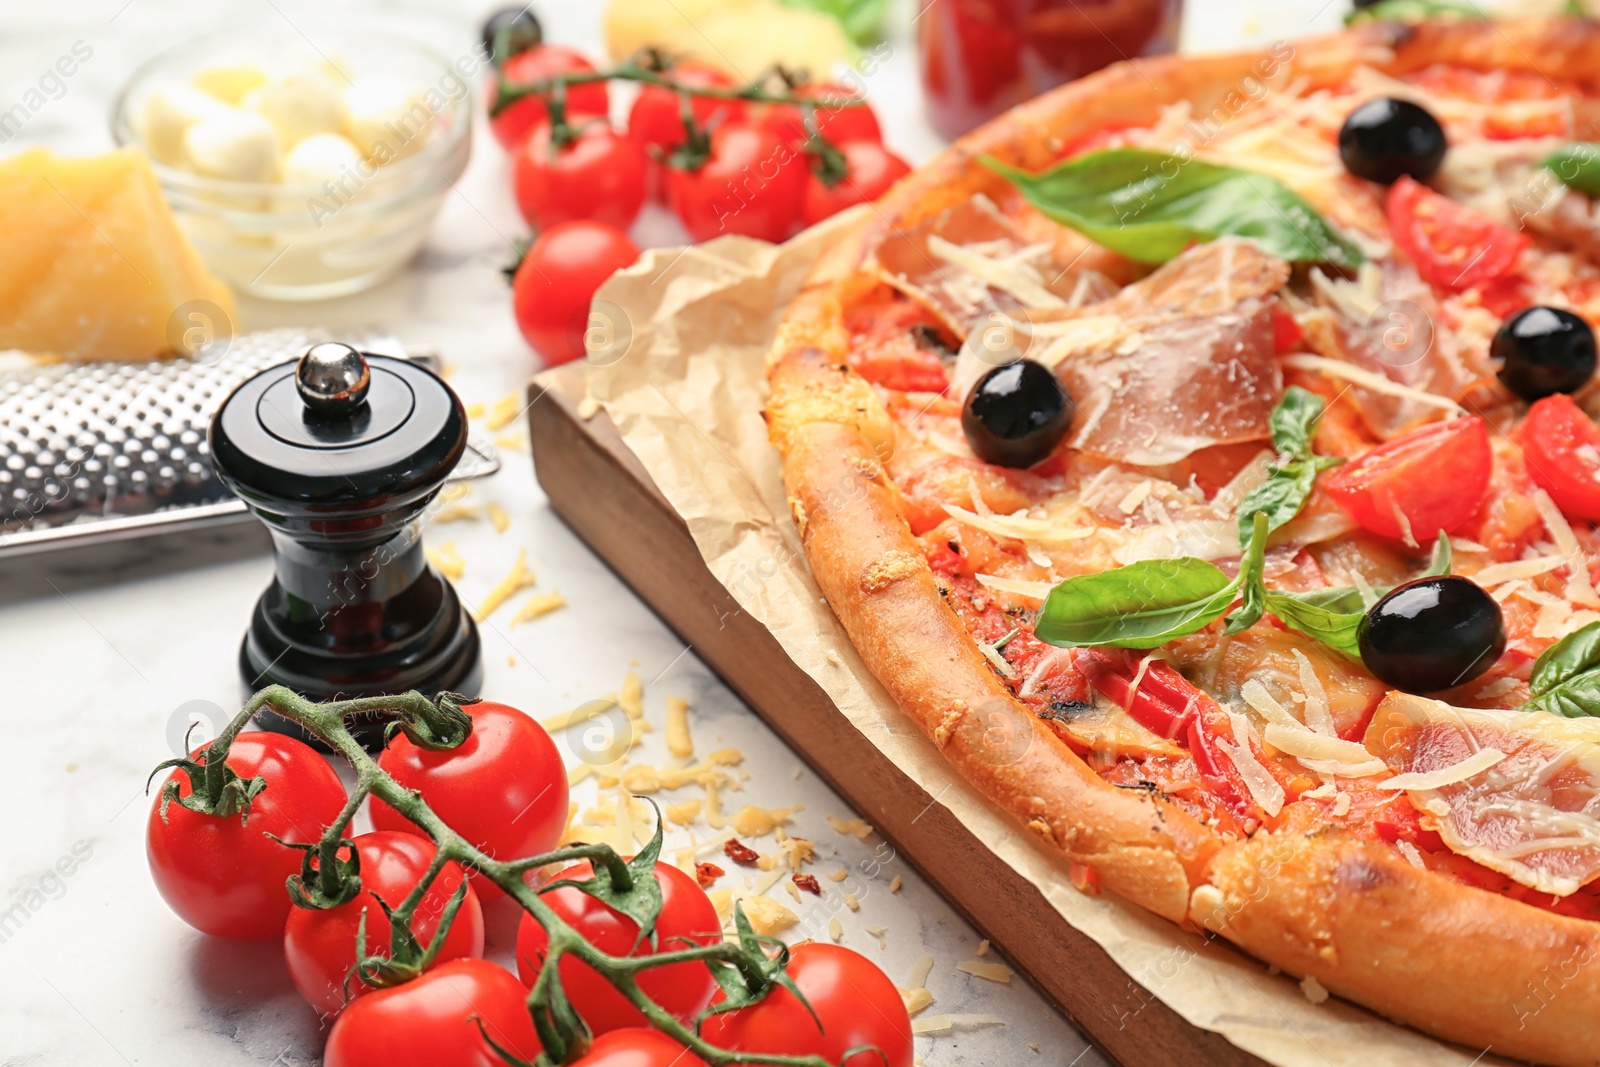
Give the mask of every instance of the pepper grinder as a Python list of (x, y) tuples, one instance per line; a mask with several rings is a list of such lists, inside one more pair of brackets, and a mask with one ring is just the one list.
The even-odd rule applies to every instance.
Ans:
[[(474, 695), (482, 677), (478, 630), (452, 586), (424, 559), (420, 519), (467, 447), (467, 418), (462, 402), (444, 381), (411, 361), (359, 352), (346, 344), (324, 343), (310, 347), (299, 361), (264, 370), (234, 389), (218, 410), (210, 426), (211, 455), (219, 477), (269, 529), (274, 546), (275, 577), (257, 603), (242, 645), (239, 663), (247, 691), (278, 683), (318, 701), (420, 690), (431, 696), (443, 690)], [(382, 723), (352, 723), (354, 735), (370, 748), (382, 745)], [(307, 737), (303, 729), (264, 710), (262, 725)]]

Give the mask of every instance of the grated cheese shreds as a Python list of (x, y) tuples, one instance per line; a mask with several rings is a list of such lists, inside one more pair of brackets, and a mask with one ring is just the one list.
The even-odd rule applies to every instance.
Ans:
[(618, 704), (631, 720), (640, 720), (644, 716), (643, 702), (643, 683), (637, 672), (629, 669), (625, 677), (616, 699)]
[(1278, 726), (1287, 729), (1304, 729), (1304, 725), (1296, 719), (1272, 696), (1261, 682), (1253, 678), (1246, 681), (1241, 688), (1240, 694), (1248, 705), (1268, 721), (1269, 727)]
[(1257, 758), (1249, 747), (1249, 738), (1252, 731), (1248, 719), (1240, 713), (1230, 711), (1228, 715), (1233, 726), (1236, 743), (1218, 737), (1216, 743), (1236, 768), (1255, 802), (1269, 816), (1277, 816), (1282, 810), (1287, 798), (1283, 787)]
[(910, 989), (900, 989), (899, 992), (908, 1014), (913, 1017), (933, 1004), (934, 1000), (933, 994), (923, 986)]
[(548, 732), (555, 733), (566, 729), (577, 723), (590, 721), (617, 704), (614, 698), (606, 697), (585, 702), (567, 711), (547, 716), (539, 720), (541, 726)]
[(993, 590), (1043, 601), (1049, 594), (1053, 587), (1052, 583), (1007, 578), (979, 573), (974, 576), (978, 583)]
[(493, 437), (492, 442), (496, 448), (508, 451), (527, 451), (527, 439), (519, 432), (513, 432)]
[(981, 958), (987, 956), (991, 945), (990, 940), (986, 938), (980, 940), (974, 952), (975, 956)]
[(1005, 515), (993, 514), (985, 515), (946, 503), (943, 508), (947, 515), (965, 525), (1000, 538), (1045, 543), (1067, 543), (1086, 539), (1095, 535), (1098, 527), (1079, 527), (1055, 526), (1047, 520), (1032, 518), (1021, 512)]
[(443, 543), (432, 549), (425, 549), (424, 555), (439, 573), (455, 581), (459, 581), (463, 577), (465, 570), (465, 561), (460, 555), (454, 541)]
[(477, 506), (465, 503), (453, 503), (442, 506), (432, 517), (433, 522), (442, 524), (462, 520), (476, 520), (480, 518), (480, 512)]
[(1323, 1003), (1329, 999), (1330, 993), (1313, 976), (1307, 975), (1300, 983), (1302, 991), (1308, 1001), (1315, 1005)]
[(699, 799), (690, 799), (679, 801), (672, 801), (665, 804), (663, 810), (668, 821), (678, 825), (690, 826), (700, 815), (704, 803)]
[(1278, 750), (1295, 757), (1361, 767), (1376, 762), (1381, 763), (1361, 744), (1313, 732), (1302, 726), (1288, 727), (1272, 722), (1264, 730), (1264, 740)]
[(1399, 384), (1381, 374), (1338, 360), (1303, 353), (1284, 356), (1281, 361), (1284, 365), (1334, 378), (1345, 380), (1374, 392), (1383, 393), (1456, 414), (1462, 413), (1462, 408), (1452, 399)]
[(485, 597), (472, 614), (475, 621), (482, 622), (510, 598), (522, 590), (533, 587), (537, 581), (536, 575), (526, 567), (526, 549), (519, 549), (518, 554), (511, 570)]
[(1331, 714), (1329, 698), (1308, 657), (1298, 647), (1291, 650), (1299, 665), (1299, 675), (1305, 698), (1305, 724), (1316, 733), (1326, 736), (1337, 737), (1337, 729)]
[(513, 616), (508, 624), (513, 626), (542, 617), (566, 606), (567, 602), (563, 595), (557, 592), (532, 595)]
[(485, 421), (486, 428), (491, 431), (499, 431), (516, 419), (521, 412), (524, 401), (520, 393), (513, 392), (505, 395), (495, 402)]
[(834, 943), (838, 943), (843, 940), (844, 933), (844, 929), (841, 921), (836, 917), (832, 917), (828, 923), (828, 932), (831, 939)]
[(1013, 975), (1013, 971), (1002, 963), (974, 959), (956, 964), (956, 970), (986, 980), (999, 983), (1009, 983)]
[(851, 836), (863, 841), (874, 832), (873, 827), (861, 818), (843, 819), (827, 814), (826, 819), (831, 827), (838, 833)]
[(1472, 575), (1474, 581), (1485, 588), (1511, 581), (1530, 578), (1556, 569), (1567, 564), (1568, 559), (1559, 555), (1549, 555), (1528, 559), (1488, 565)]
[(912, 1032), (918, 1035), (948, 1034), (953, 1033), (959, 1028), (974, 1028), (1004, 1025), (1004, 1020), (998, 1016), (983, 1014), (954, 1014), (927, 1017), (913, 1021)]
[(1569, 564), (1569, 575), (1565, 591), (1567, 599), (1586, 608), (1600, 608), (1600, 597), (1596, 593), (1590, 580), (1586, 558), (1571, 528), (1557, 506), (1543, 489), (1536, 489), (1530, 497), (1559, 552)]
[(926, 982), (935, 962), (934, 957), (930, 954), (924, 954), (913, 967), (907, 982), (904, 988), (911, 989), (922, 988), (926, 986)]
[(1380, 788), (1413, 791), (1434, 790), (1466, 781), (1477, 776), (1507, 758), (1507, 754), (1497, 748), (1485, 747), (1455, 765), (1424, 772), (1408, 772), (1375, 784)]
[(498, 503), (490, 502), (487, 506), (487, 515), (496, 533), (503, 534), (510, 525), (510, 519), (506, 512)]
[(890, 881), (889, 890), (891, 894), (897, 893), (901, 890), (903, 883), (901, 876), (897, 875)]
[(681, 697), (669, 696), (666, 701), (667, 718), (665, 740), (669, 752), (676, 757), (687, 758), (693, 756), (693, 748), (688, 719), (688, 701)]
[(926, 248), (936, 256), (974, 276), (988, 286), (1015, 296), (1026, 308), (1067, 308), (1067, 302), (1046, 288), (1038, 271), (1025, 261), (1025, 257), (1043, 250), (1032, 246), (1021, 249), (1005, 259), (984, 256), (971, 245), (957, 245), (936, 234), (929, 234)]
[(730, 824), (738, 835), (745, 837), (760, 837), (768, 835), (787, 821), (798, 808), (780, 808), (766, 809), (748, 804), (732, 817)]

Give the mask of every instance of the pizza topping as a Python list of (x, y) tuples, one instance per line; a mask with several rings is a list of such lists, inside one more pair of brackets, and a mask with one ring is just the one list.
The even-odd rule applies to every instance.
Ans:
[(1021, 360), (989, 371), (974, 385), (964, 404), (961, 421), (964, 434), (975, 455), (987, 462), (1018, 469), (1032, 466), (1049, 456), (1067, 433), (1075, 412), (1072, 398), (1049, 369), (1031, 360)]
[(1436, 192), (1409, 177), (1401, 177), (1392, 185), (1385, 204), (1392, 238), (1426, 281), (1438, 288), (1454, 292), (1480, 287), (1504, 276), (1513, 269), (1530, 243), (1528, 236), (1494, 222)]
[[(1557, 393), (1536, 401), (1529, 409), (1526, 419), (1514, 435), (1523, 450), (1529, 475), (1554, 504), (1552, 509), (1540, 509), (1554, 539), (1564, 535), (1557, 527), (1565, 527), (1565, 537), (1572, 538), (1570, 529), (1561, 518), (1562, 514), (1592, 521), (1600, 520), (1600, 428), (1569, 395)], [(1555, 511), (1553, 518), (1545, 514), (1545, 510)], [(1573, 556), (1575, 564), (1582, 556)]]
[(1402, 777), (1390, 781), (1405, 786), (1425, 829), (1436, 831), (1447, 848), (1525, 886), (1559, 897), (1568, 897), (1600, 876), (1600, 720), (1571, 720), (1544, 713), (1459, 708), (1412, 696), (1393, 694), (1385, 700), (1366, 735), (1366, 745)]
[(1361, 105), (1349, 114), (1339, 132), (1339, 153), (1348, 170), (1359, 177), (1388, 186), (1405, 174), (1418, 181), (1427, 181), (1439, 167), (1447, 148), (1445, 133), (1439, 122), (1428, 110), (1408, 100), (1382, 97)]
[(1493, 666), (1505, 649), (1506, 637), (1500, 605), (1472, 580), (1457, 575), (1421, 579), (1401, 586), (1385, 595), (1368, 611), (1360, 629), (1360, 650), (1365, 667), (1375, 676), (1397, 689), (1418, 693), (1439, 691), (1466, 683)]
[(1323, 484), (1328, 494), (1361, 525), (1372, 532), (1416, 546), (1435, 539), (1441, 533), (1458, 531), (1472, 518), (1488, 491), (1493, 461), (1488, 428), (1484, 419), (1474, 416), (1426, 425), (1376, 447), (1328, 475)]
[(1246, 717), (1236, 712), (1229, 712), (1228, 718), (1233, 728), (1235, 741), (1219, 737), (1215, 739), (1216, 746), (1229, 758), (1256, 804), (1270, 817), (1276, 817), (1282, 810), (1287, 797), (1284, 788), (1260, 761), (1252, 750), (1254, 731)]
[(1530, 402), (1555, 393), (1574, 393), (1593, 376), (1598, 361), (1594, 331), (1583, 318), (1565, 309), (1541, 306), (1535, 306), (1519, 312), (1504, 322), (1494, 336), (1491, 355), (1502, 362), (1498, 376), (1507, 389)]

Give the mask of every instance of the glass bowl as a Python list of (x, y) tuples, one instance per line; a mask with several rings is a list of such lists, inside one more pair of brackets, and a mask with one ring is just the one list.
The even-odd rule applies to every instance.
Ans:
[[(365, 26), (320, 24), (291, 27), (279, 20), (218, 31), (159, 54), (137, 70), (112, 105), (111, 130), (117, 144), (144, 147), (178, 222), (210, 268), (240, 292), (275, 300), (321, 300), (364, 290), (399, 270), (421, 247), (448, 191), (466, 167), (470, 153), (473, 98), (471, 78), (482, 65), (474, 52), (454, 62), (410, 40)], [(249, 64), (274, 70), (319, 69), (339, 86), (370, 76), (396, 79), (419, 94), (402, 122), (381, 127), (399, 147), (382, 166), (374, 162), (387, 148), (343, 167), (321, 184), (225, 180), (163, 161), (143, 141), (140, 124), (153, 93), (173, 83), (190, 84), (199, 71), (229, 64)]]

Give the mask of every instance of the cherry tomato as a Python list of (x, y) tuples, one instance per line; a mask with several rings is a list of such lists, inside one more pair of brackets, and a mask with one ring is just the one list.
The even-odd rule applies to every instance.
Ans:
[(531, 247), (513, 278), (513, 304), (518, 325), (527, 342), (552, 366), (585, 357), (585, 337), (593, 329), (602, 346), (620, 342), (625, 324), (591, 320), (590, 307), (596, 291), (613, 273), (634, 263), (640, 252), (624, 232), (606, 224), (586, 220), (560, 223), (541, 234)]
[(596, 1038), (587, 1053), (571, 1067), (706, 1067), (705, 1061), (660, 1031), (648, 1028), (629, 1028), (605, 1033)]
[[(261, 775), (268, 786), (252, 800), (247, 818), (201, 815), (172, 801), (163, 820), (159, 790), (147, 821), (147, 856), (154, 882), (169, 907), (189, 925), (214, 936), (236, 939), (255, 939), (280, 936), (292, 905), (285, 889), (286, 878), (300, 870), (301, 853), (272, 840), (268, 833), (293, 843), (314, 843), (337, 816), (348, 798), (338, 776), (318, 752), (292, 738), (265, 730), (238, 734), (228, 752), (227, 765), (245, 780)], [(182, 797), (192, 792), (187, 775), (174, 770)], [(203, 745), (190, 758), (203, 759)]]
[(875, 141), (852, 141), (839, 146), (848, 164), (848, 174), (831, 186), (825, 184), (814, 166), (809, 176), (802, 211), (804, 225), (813, 225), (850, 206), (875, 200), (911, 170), (910, 165)]
[(552, 146), (550, 124), (541, 122), (513, 154), (512, 175), (514, 196), (525, 219), (538, 230), (566, 221), (587, 218), (626, 230), (637, 216), (645, 198), (646, 157), (637, 143), (602, 121), (586, 122), (576, 139), (558, 148)]
[(1391, 185), (1385, 206), (1392, 237), (1427, 282), (1450, 291), (1461, 291), (1489, 283), (1511, 271), (1530, 242), (1525, 234), (1506, 228), (1432, 190), (1406, 175)]
[(1565, 515), (1600, 522), (1600, 429), (1568, 394), (1552, 394), (1532, 404), (1516, 435), (1522, 447), (1528, 474), (1537, 485), (1545, 491)]
[[(509, 861), (548, 852), (558, 844), (568, 817), (568, 786), (564, 765), (554, 741), (535, 720), (515, 708), (491, 702), (479, 702), (463, 707), (472, 721), (472, 732), (458, 748), (435, 751), (419, 747), (402, 733), (396, 733), (378, 758), (379, 766), (404, 787), (418, 791), (434, 813), (476, 847), (497, 860)], [(417, 832), (417, 828), (394, 808), (374, 798), (371, 804), (372, 821), (376, 828)], [(488, 901), (504, 894), (498, 887), (475, 872), (469, 877), (480, 898)]]
[[(630, 109), (628, 119), (628, 134), (644, 149), (664, 154), (684, 143), (688, 136), (682, 120), (681, 101), (678, 92), (662, 86), (647, 85), (642, 88)], [(691, 97), (691, 114), (696, 125), (702, 130), (714, 124), (745, 120), (749, 105), (742, 100), (707, 97)], [(727, 89), (736, 87), (736, 83), (721, 71), (698, 62), (688, 61), (674, 67), (664, 75), (678, 85), (698, 89)]]
[[(418, 884), (437, 852), (431, 841), (414, 833), (375, 831), (354, 838), (360, 864), (361, 891), (350, 901), (331, 909), (293, 908), (284, 930), (285, 956), (291, 978), (304, 999), (323, 1016), (332, 1016), (346, 1007), (346, 1002), (371, 991), (359, 978), (347, 978), (356, 960), (357, 934), (364, 911), (368, 955), (389, 955), (390, 924), (377, 900), (396, 908)], [(480, 903), (470, 888), (446, 936), (439, 961), (482, 955), (484, 932)], [(447, 864), (425, 893), (412, 922), (413, 931), (424, 946), (431, 943), (444, 908), (465, 877), (458, 864)]]
[(526, 988), (506, 969), (480, 958), (449, 961), (402, 985), (375, 991), (351, 1005), (335, 1022), (324, 1052), (323, 1067), (504, 1067), (505, 1063), (483, 1039), (479, 1021), (495, 1042), (524, 1061), (532, 1061), (542, 1050), (525, 1004)]
[[(791, 94), (815, 102), (816, 125), (824, 138), (837, 145), (859, 140), (882, 141), (881, 127), (871, 107), (863, 102), (844, 106), (843, 101), (861, 101), (863, 95), (832, 82), (798, 87)], [(768, 107), (760, 114), (760, 122), (781, 138), (795, 146), (808, 140), (802, 106), (797, 104), (776, 104)]]
[(801, 211), (807, 177), (806, 156), (761, 124), (731, 122), (712, 133), (710, 157), (696, 170), (672, 169), (666, 176), (667, 201), (696, 242), (727, 233), (745, 235), (776, 242), (785, 239), (795, 227)]
[[(753, 1006), (706, 1018), (700, 1033), (710, 1043), (735, 1050), (773, 1054), (816, 1055), (844, 1067), (912, 1067), (913, 1043), (909, 1017), (893, 982), (868, 959), (842, 946), (807, 942), (793, 947), (788, 972), (822, 1023), (822, 1030), (803, 1004), (788, 991), (777, 987)], [(879, 1051), (861, 1051), (844, 1061), (845, 1052), (870, 1044)]]
[[(488, 83), (488, 100), (492, 110), (498, 83), (515, 84), (539, 81), (561, 74), (594, 71), (593, 65), (577, 50), (558, 44), (542, 44), (510, 57)], [(517, 101), (490, 119), (492, 133), (507, 151), (517, 148), (535, 127), (548, 118), (548, 110), (542, 98), (530, 95)], [(607, 115), (609, 108), (609, 96), (606, 83), (602, 81), (572, 86), (567, 90), (566, 105), (568, 117)]]
[(1332, 471), (1323, 482), (1327, 493), (1353, 518), (1365, 528), (1386, 537), (1403, 539), (1409, 531), (1411, 542), (1425, 546), (1441, 532), (1456, 532), (1471, 519), (1488, 491), (1493, 461), (1487, 426), (1482, 418), (1472, 416), (1426, 425), (1386, 442)]
[[(655, 871), (663, 893), (663, 906), (657, 922), (657, 945), (663, 950), (685, 947), (690, 943), (713, 944), (721, 940), (721, 923), (709, 899), (693, 878), (669, 864), (657, 863)], [(649, 1025), (644, 1016), (591, 967), (570, 955), (560, 961), (561, 984), (577, 1010), (595, 1033)], [(601, 950), (616, 955), (627, 955), (635, 944), (639, 925), (596, 899), (570, 886), (544, 892), (541, 897), (567, 922)], [(639, 986), (660, 1005), (680, 1019), (689, 1020), (708, 1005), (717, 986), (708, 967), (693, 961), (644, 970), (638, 975)], [(548, 942), (544, 929), (529, 915), (524, 915), (518, 931), (517, 946), (518, 973), (530, 987), (537, 977)], [(585, 861), (563, 870), (551, 880), (591, 878), (593, 868)], [(647, 938), (633, 955), (650, 955), (653, 951)]]

